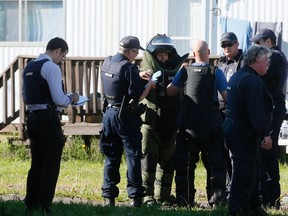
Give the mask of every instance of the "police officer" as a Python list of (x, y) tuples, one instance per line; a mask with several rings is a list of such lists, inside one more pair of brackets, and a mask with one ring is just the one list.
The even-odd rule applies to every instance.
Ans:
[[(217, 63), (218, 68), (220, 68), (223, 72), (226, 78), (227, 82), (228, 82), (230, 78), (236, 71), (240, 69), (242, 64), (243, 64), (243, 57), (244, 55), (242, 49), (239, 49), (239, 44), (237, 36), (232, 32), (225, 32), (227, 33), (223, 33), (220, 40), (220, 44), (222, 48), (223, 52), (224, 55), (220, 57)], [(232, 166), (230, 157), (229, 152), (226, 147), (226, 149), (225, 154), (227, 166), (227, 179), (226, 183), (227, 189), (227, 196), (229, 196), (230, 186), (232, 174)], [(224, 116), (225, 108), (226, 107), (225, 102), (220, 98), (219, 97), (220, 104), (220, 108), (223, 112), (223, 116)]]
[(244, 61), (245, 65), (230, 78), (227, 88), (227, 104), (225, 121), (223, 127), (225, 139), (228, 147), (231, 152), (232, 164), (233, 164), (231, 189), (229, 199), (229, 215), (268, 215), (264, 209), (260, 208), (260, 203), (258, 193), (257, 168), (259, 149), (269, 150), (272, 146), (272, 140), (269, 131), (269, 126), (270, 114), (273, 108), (273, 103), (270, 95), (264, 83), (260, 77), (266, 74), (269, 64), (269, 57), (271, 53), (267, 47), (253, 45), (244, 56)]
[(182, 88), (184, 88), (184, 96), (181, 105), (178, 122), (179, 130), (177, 137), (175, 155), (175, 167), (176, 173), (175, 177), (177, 205), (182, 206), (194, 206), (194, 202), (196, 189), (195, 190), (194, 180), (196, 165), (199, 160), (199, 155), (201, 151), (201, 157), (207, 172), (206, 188), (208, 203), (212, 206), (225, 202), (226, 196), (225, 192), (226, 172), (226, 166), (223, 153), (224, 143), (224, 138), (222, 132), (222, 127), (223, 119), (220, 112), (217, 92), (220, 92), (224, 99), (226, 99), (226, 89), (227, 83), (224, 75), (222, 71), (209, 65), (209, 57), (210, 51), (206, 42), (198, 39), (193, 46), (193, 54), (195, 58), (195, 63), (186, 68), (184, 67), (177, 73), (171, 84), (168, 85), (167, 90), (168, 95), (174, 95)]
[(237, 36), (232, 32), (225, 32), (227, 33), (223, 33), (220, 40), (220, 44), (223, 50), (224, 55), (220, 57), (217, 63), (217, 65), (223, 72), (227, 80), (228, 82), (230, 78), (237, 70), (241, 69), (240, 68), (242, 63), (243, 57), (243, 53), (242, 49), (239, 49), (239, 44)]
[(61, 71), (58, 65), (68, 52), (68, 46), (65, 40), (56, 37), (49, 41), (46, 48), (46, 52), (37, 58), (27, 65), (23, 72), (23, 89), (22, 93), (24, 102), (27, 107), (27, 123), (28, 135), (31, 141), (31, 167), (28, 173), (26, 194), (25, 199), (25, 203), (27, 207), (27, 213), (39, 209), (46, 215), (51, 213), (50, 206), (53, 199), (60, 168), (60, 162), (64, 143), (63, 136), (59, 114), (60, 109), (59, 106), (64, 107), (79, 100), (79, 95), (76, 93), (67, 95), (63, 92)]
[(274, 104), (273, 116), (270, 128), (272, 140), (272, 149), (268, 151), (261, 150), (262, 171), (261, 192), (264, 206), (270, 206), (274, 207), (279, 210), (280, 206), (280, 197), (281, 193), (280, 186), (280, 178), (278, 158), (279, 158), (278, 149), (278, 140), (281, 126), (285, 116), (286, 111), (285, 100), (286, 91), (287, 71), (287, 61), (286, 57), (276, 44), (276, 37), (273, 31), (269, 29), (261, 29), (251, 40), (251, 41), (264, 46), (268, 47), (272, 52), (270, 59), (270, 66), (266, 74), (262, 78), (272, 96)]
[(180, 98), (179, 94), (173, 97), (166, 96), (166, 87), (174, 77), (177, 71), (188, 56), (188, 53), (182, 57), (178, 55), (173, 42), (169, 37), (164, 34), (157, 34), (148, 42), (141, 64), (141, 69), (150, 70), (151, 74), (160, 70), (162, 72), (156, 83), (155, 88), (153, 88), (143, 102), (148, 108), (142, 116), (143, 124), (141, 128), (141, 131), (143, 135), (142, 144), (142, 151), (143, 157), (141, 162), (142, 164), (142, 173), (143, 185), (145, 188), (144, 204), (151, 205), (158, 203), (167, 204), (173, 204), (175, 201), (171, 195), (171, 189), (174, 171), (173, 160), (177, 130), (177, 126), (176, 121), (179, 110)]
[(145, 77), (149, 80), (145, 87), (142, 85), (138, 67), (131, 63), (139, 53), (139, 49), (144, 50), (140, 45), (138, 38), (133, 36), (127, 36), (121, 39), (119, 51), (116, 55), (106, 58), (101, 69), (101, 76), (105, 101), (104, 106), (105, 111), (103, 117), (103, 126), (100, 138), (100, 146), (101, 152), (105, 155), (104, 174), (104, 180), (102, 188), (102, 195), (104, 198), (104, 205), (111, 206), (115, 206), (115, 199), (120, 194), (117, 185), (120, 181), (120, 177), (119, 168), (123, 151), (125, 151), (127, 164), (127, 187), (128, 197), (132, 199), (131, 205), (135, 207), (141, 207), (143, 194), (144, 189), (142, 185), (141, 170), (141, 142), (142, 136), (140, 129), (142, 123), (140, 115), (143, 111), (143, 107), (138, 104), (149, 92), (152, 81), (148, 72)]

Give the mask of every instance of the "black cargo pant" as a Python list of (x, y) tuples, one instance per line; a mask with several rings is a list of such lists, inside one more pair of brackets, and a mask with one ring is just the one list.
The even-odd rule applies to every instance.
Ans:
[(38, 110), (28, 114), (27, 127), (28, 131), (28, 135), (31, 141), (31, 157), (32, 155), (31, 167), (28, 173), (25, 203), (28, 208), (49, 208), (52, 202), (54, 195), (59, 173), (60, 169), (60, 163), (64, 142), (60, 120), (58, 112), (51, 110)]
[(195, 176), (195, 169), (201, 153), (201, 158), (207, 173), (206, 186), (207, 198), (210, 205), (218, 204), (225, 202), (226, 196), (225, 192), (226, 174), (226, 166), (223, 148), (224, 148), (223, 141), (223, 137), (221, 130), (212, 134), (209, 142), (196, 142), (187, 132), (180, 130), (177, 136), (175, 155), (175, 172), (176, 194), (177, 204), (181, 206), (193, 206), (195, 197), (196, 189), (194, 184)]
[(285, 116), (286, 110), (285, 101), (274, 101), (275, 105), (275, 108), (273, 112), (273, 116), (272, 121), (270, 126), (272, 142), (272, 148), (269, 150), (260, 150), (261, 160), (261, 189), (262, 201), (264, 205), (270, 205), (279, 208), (280, 206), (280, 195), (281, 197), (280, 180), (279, 164), (278, 160), (279, 158), (278, 147), (278, 140), (281, 126)]

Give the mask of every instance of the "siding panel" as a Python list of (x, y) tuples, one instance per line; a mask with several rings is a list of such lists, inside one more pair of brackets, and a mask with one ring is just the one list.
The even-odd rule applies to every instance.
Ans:
[(73, 56), (106, 56), (114, 53), (118, 51), (118, 43), (121, 38), (127, 35), (135, 35), (140, 39), (141, 45), (145, 46), (148, 40), (157, 33), (167, 33), (167, 27), (166, 23), (167, 15), (167, 8), (166, 10), (168, 0), (136, 0), (85, 0), (85, 4), (83, 4), (83, 0), (69, 0), (67, 3), (67, 21), (66, 38), (70, 47), (70, 51), (68, 55)]

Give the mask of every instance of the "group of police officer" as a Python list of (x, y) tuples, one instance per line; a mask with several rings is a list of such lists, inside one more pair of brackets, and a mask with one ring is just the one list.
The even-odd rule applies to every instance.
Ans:
[[(159, 34), (154, 36), (148, 43), (139, 69), (133, 62), (140, 50), (144, 50), (135, 36), (128, 36), (121, 39), (118, 53), (105, 59), (101, 71), (104, 99), (103, 127), (100, 138), (100, 147), (105, 156), (104, 181), (102, 188), (102, 195), (105, 199), (105, 205), (115, 206), (115, 199), (119, 193), (117, 185), (120, 181), (119, 167), (123, 151), (125, 151), (127, 163), (127, 190), (132, 206), (140, 207), (143, 202), (147, 205), (176, 203), (180, 206), (194, 206), (196, 189), (194, 184), (195, 170), (201, 151), (201, 158), (207, 171), (207, 193), (208, 203), (212, 206), (226, 203), (227, 194), (229, 199), (229, 211), (231, 215), (252, 214), (266, 215), (259, 207), (258, 203), (251, 207), (252, 203), (260, 197), (253, 189), (258, 188), (258, 178), (263, 180), (263, 174), (271, 176), (275, 185), (262, 183), (261, 191), (264, 204), (280, 207), (279, 171), (276, 150), (268, 151), (273, 139), (273, 148), (276, 149), (280, 126), (284, 116), (283, 103), (285, 96), (282, 91), (287, 77), (287, 60), (283, 53), (275, 46), (276, 38), (274, 32), (268, 29), (263, 29), (250, 40), (260, 45), (254, 45), (244, 54), (234, 33), (230, 32), (223, 34), (220, 41), (225, 55), (218, 60), (218, 67), (209, 66), (209, 57), (210, 51), (205, 41), (197, 40), (193, 46), (195, 61), (192, 65), (185, 64), (188, 54), (181, 57), (177, 54), (173, 41), (168, 36)], [(261, 154), (262, 159), (261, 175), (257, 176), (257, 156)], [(176, 199), (170, 194), (175, 169)], [(223, 112), (226, 108), (224, 129), (222, 132)], [(269, 114), (273, 111), (272, 126), (270, 126)], [(275, 68), (278, 63), (282, 65), (280, 69)], [(275, 106), (281, 107), (273, 110), (273, 101)], [(221, 95), (220, 105), (217, 92)], [(269, 65), (272, 70), (266, 74)], [(273, 166), (266, 161), (273, 160)], [(262, 122), (261, 128), (256, 127)], [(248, 147), (251, 142), (252, 150)], [(246, 175), (239, 175), (243, 171)], [(263, 76), (264, 83), (260, 77)]]
[[(127, 36), (121, 39), (118, 53), (105, 59), (101, 71), (104, 97), (103, 110), (103, 126), (100, 137), (100, 148), (105, 156), (104, 175), (102, 190), (105, 206), (115, 206), (115, 198), (120, 194), (117, 185), (120, 181), (119, 169), (123, 150), (126, 154), (127, 168), (127, 191), (133, 207), (141, 207), (143, 202), (147, 205), (176, 203), (180, 206), (194, 206), (196, 189), (194, 184), (195, 170), (200, 154), (207, 173), (206, 185), (208, 202), (211, 206), (225, 204), (228, 196), (229, 215), (268, 215), (261, 206), (280, 208), (280, 177), (278, 163), (278, 139), (280, 128), (286, 112), (285, 101), (287, 73), (287, 59), (276, 44), (276, 35), (269, 29), (262, 29), (250, 40), (255, 43), (245, 54), (239, 47), (239, 43), (235, 34), (231, 32), (223, 33), (220, 43), (225, 55), (218, 60), (218, 67), (209, 66), (209, 57), (210, 51), (206, 42), (201, 40), (194, 41), (193, 49), (194, 63), (190, 65), (185, 64), (188, 54), (179, 56), (171, 39), (165, 35), (156, 35), (147, 43), (140, 69), (133, 63), (140, 50), (144, 50), (137, 37)], [(50, 207), (54, 194), (59, 172), (61, 155), (64, 144), (59, 115), (60, 108), (79, 100), (78, 93), (65, 94), (62, 88), (61, 73), (58, 65), (68, 52), (68, 44), (62, 38), (52, 38), (47, 45), (46, 52), (27, 65), (23, 73), (23, 98), (27, 108), (27, 125), (31, 145), (32, 161), (27, 180), (27, 193), (25, 199), (28, 213), (40, 209), (46, 214), (52, 213)], [(175, 169), (176, 199), (170, 193)], [(220, 105), (217, 92), (221, 97)]]

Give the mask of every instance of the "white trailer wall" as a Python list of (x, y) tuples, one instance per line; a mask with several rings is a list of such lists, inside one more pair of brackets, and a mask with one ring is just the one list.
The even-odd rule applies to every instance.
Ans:
[(138, 37), (141, 43), (141, 45), (145, 47), (147, 40), (157, 33), (167, 33), (168, 0), (84, 0), (70, 0), (66, 2), (67, 12), (66, 38), (71, 48), (70, 56), (105, 56), (113, 54), (118, 51), (119, 40), (126, 35), (133, 35)]
[[(149, 39), (154, 35), (158, 33), (167, 33), (168, 29), (168, 0), (63, 0), (63, 4), (65, 13), (66, 33), (65, 39), (67, 40), (70, 50), (67, 56), (93, 56), (102, 57), (113, 54), (118, 51), (119, 40), (126, 35), (133, 35), (137, 36), (144, 47)], [(19, 54), (30, 55), (37, 55), (41, 52), (44, 52), (47, 42), (25, 42), (21, 43), (17, 42), (0, 42), (0, 74)]]

